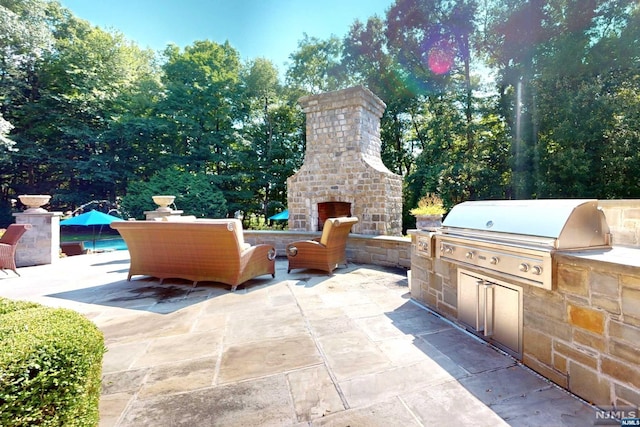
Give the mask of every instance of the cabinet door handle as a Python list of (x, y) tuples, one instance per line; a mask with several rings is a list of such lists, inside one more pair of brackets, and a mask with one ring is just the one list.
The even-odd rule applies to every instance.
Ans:
[(476, 280), (475, 298), (476, 296), (476, 311), (475, 309), (476, 321), (474, 327), (475, 330), (479, 332), (482, 331), (485, 323), (485, 314), (483, 288), (485, 284), (484, 280)]
[(488, 283), (484, 285), (484, 325), (484, 336), (489, 337), (493, 335), (494, 326), (493, 322), (494, 300), (494, 285)]

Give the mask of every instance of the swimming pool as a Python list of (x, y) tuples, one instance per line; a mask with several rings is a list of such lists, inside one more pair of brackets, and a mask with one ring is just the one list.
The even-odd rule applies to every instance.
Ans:
[[(125, 242), (123, 238), (114, 238), (112, 239), (103, 239), (95, 241), (95, 250), (126, 250), (128, 249)], [(94, 244), (92, 240), (83, 242), (85, 249), (94, 249)]]

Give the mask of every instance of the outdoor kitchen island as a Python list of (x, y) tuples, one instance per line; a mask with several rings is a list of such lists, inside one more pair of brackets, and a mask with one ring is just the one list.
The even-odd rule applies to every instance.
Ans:
[(468, 202), (454, 207), (439, 230), (411, 230), (412, 244), (410, 288), (412, 298), (522, 361), (525, 365), (584, 399), (601, 407), (640, 407), (640, 248), (611, 246), (611, 237), (616, 243), (616, 233), (610, 236), (607, 219), (595, 200)]

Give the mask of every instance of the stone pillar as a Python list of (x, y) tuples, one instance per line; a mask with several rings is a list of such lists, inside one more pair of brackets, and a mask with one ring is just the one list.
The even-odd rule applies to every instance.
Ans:
[(20, 267), (50, 264), (57, 261), (60, 257), (60, 224), (61, 212), (48, 212), (29, 213), (23, 212), (14, 214), (17, 224), (31, 224), (32, 228), (25, 233), (21, 238), (16, 249), (16, 266)]

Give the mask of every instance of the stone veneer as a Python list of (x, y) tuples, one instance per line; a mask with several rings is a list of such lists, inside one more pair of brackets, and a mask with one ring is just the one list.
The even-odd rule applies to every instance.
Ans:
[(351, 214), (359, 218), (359, 223), (353, 226), (352, 232), (369, 235), (402, 235), (402, 178), (388, 170), (381, 160), (380, 119), (386, 106), (382, 101), (366, 88), (359, 86), (353, 88), (300, 98), (299, 102), (306, 114), (306, 144), (305, 161), (299, 171), (287, 179), (288, 193), (289, 229), (297, 231), (318, 231), (318, 203), (331, 202), (351, 202)]
[[(640, 407), (640, 249), (634, 248), (614, 247), (611, 251), (559, 252), (554, 255), (556, 287), (551, 291), (522, 284), (523, 291), (524, 321), (523, 330), (523, 363), (573, 393), (599, 406), (615, 405)], [(412, 231), (412, 253), (410, 289), (413, 298), (453, 321), (457, 322), (457, 266), (452, 263), (420, 254), (416, 249), (417, 237), (428, 238), (429, 233)], [(486, 277), (491, 275), (471, 267), (463, 268)]]
[(611, 232), (614, 237), (614, 245), (621, 246), (640, 247), (640, 200), (624, 199), (619, 200), (599, 200), (598, 205), (604, 213)]
[[(411, 241), (408, 237), (390, 236), (378, 236), (355, 234), (350, 234), (347, 241), (346, 255), (349, 262), (384, 266), (388, 267), (411, 268)], [(278, 256), (286, 256), (285, 245), (298, 240), (307, 240), (321, 237), (320, 232), (251, 230), (243, 230), (243, 236), (245, 241), (253, 245), (260, 244), (269, 244), (275, 246)]]
[(21, 237), (16, 248), (15, 262), (17, 267), (31, 266), (49, 264), (59, 259), (60, 245), (60, 220), (62, 213), (58, 212), (26, 213), (22, 212), (13, 214), (18, 224), (30, 224), (32, 227)]

